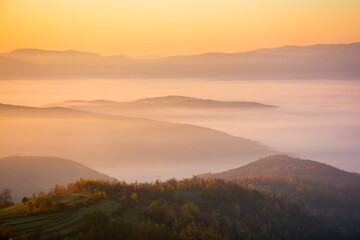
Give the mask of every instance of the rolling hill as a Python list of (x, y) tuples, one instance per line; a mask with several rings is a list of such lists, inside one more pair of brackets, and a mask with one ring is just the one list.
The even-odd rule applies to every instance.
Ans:
[(331, 222), (342, 221), (343, 227), (349, 226), (359, 232), (360, 216), (360, 174), (347, 172), (319, 162), (294, 158), (284, 155), (276, 155), (263, 158), (242, 167), (214, 174), (204, 174), (197, 177), (206, 179), (211, 178), (221, 178), (251, 189), (255, 189), (268, 195), (276, 196), (280, 196), (290, 201), (298, 204), (313, 216), (321, 216)]
[(0, 158), (0, 189), (9, 188), (12, 192), (13, 200), (16, 202), (20, 202), (22, 197), (27, 196), (31, 196), (34, 192), (37, 193), (40, 191), (47, 191), (55, 186), (55, 184), (63, 184), (65, 185), (81, 178), (102, 179), (111, 181), (115, 179), (78, 163), (67, 159), (53, 157), (35, 156), (13, 156), (11, 157)]
[(245, 162), (252, 158), (267, 155), (275, 152), (275, 151), (254, 141), (230, 135), (219, 131), (197, 126), (156, 121), (140, 118), (134, 118), (99, 114), (63, 108), (42, 108), (24, 107), (2, 104), (0, 108), (0, 130), (1, 134), (0, 143), (0, 156), (25, 155), (33, 155), (54, 156), (73, 159), (92, 168), (105, 172), (120, 179), (127, 179), (138, 180), (187, 176), (194, 174), (194, 166), (206, 169), (214, 163), (231, 164)]
[(360, 75), (358, 65), (360, 61), (360, 42), (347, 44), (323, 44), (308, 46), (286, 46), (277, 48), (265, 49), (236, 53), (210, 53), (187, 56), (174, 56), (157, 59), (129, 59), (122, 56), (114, 56), (104, 57), (96, 54), (73, 51), (54, 51), (35, 49), (19, 49), (1, 55), (0, 64), (0, 77), (4, 79), (21, 78), (141, 78), (201, 78), (232, 79), (236, 80), (267, 79), (271, 80), (278, 79), (358, 79)]
[(260, 176), (264, 176), (271, 175), (281, 177), (306, 177), (322, 183), (334, 185), (339, 184), (352, 185), (356, 185), (360, 186), (360, 174), (356, 173), (350, 173), (325, 164), (314, 161), (295, 158), (285, 155), (272, 155), (274, 156), (265, 157), (241, 167), (214, 174), (205, 174), (199, 175), (199, 177), (206, 178), (220, 178), (230, 180), (243, 177)]

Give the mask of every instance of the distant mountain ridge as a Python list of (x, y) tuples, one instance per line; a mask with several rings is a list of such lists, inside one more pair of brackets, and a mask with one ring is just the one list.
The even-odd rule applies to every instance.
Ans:
[(76, 63), (89, 63), (93, 62), (102, 58), (100, 55), (93, 53), (76, 51), (72, 50), (62, 51), (48, 50), (32, 49), (17, 49), (8, 53), (2, 54), (2, 56), (8, 57), (30, 62), (37, 63), (66, 63), (67, 61), (71, 61), (76, 60)]
[(181, 108), (208, 109), (229, 108), (233, 109), (252, 108), (276, 108), (277, 106), (273, 105), (269, 105), (256, 102), (232, 101), (222, 101), (207, 99), (203, 99), (191, 97), (174, 95), (170, 95), (168, 96), (138, 99), (134, 101), (128, 102), (120, 102), (105, 100), (94, 100), (90, 101), (78, 100), (70, 100), (63, 102), (46, 105), (53, 107), (53, 106), (68, 107), (79, 109), (87, 110), (91, 111), (91, 106), (96, 107), (107, 107), (122, 108), (126, 109), (131, 108), (137, 109), (138, 108), (170, 108), (174, 109)]
[(169, 96), (149, 98), (140, 99), (134, 102), (155, 103), (161, 103), (181, 105), (185, 107), (197, 107), (201, 108), (202, 107), (207, 108), (205, 107), (214, 108), (274, 108), (278, 106), (264, 104), (255, 102), (233, 101), (221, 101), (209, 99), (203, 99), (191, 97), (182, 96), (174, 95), (169, 95)]
[(221, 178), (227, 180), (231, 180), (240, 177), (261, 176), (274, 175), (278, 177), (307, 177), (313, 180), (332, 185), (341, 184), (351, 185), (355, 184), (360, 186), (360, 174), (356, 173), (350, 173), (336, 168), (326, 164), (314, 161), (295, 158), (285, 155), (272, 155), (274, 156), (265, 157), (241, 167), (214, 174), (209, 173), (200, 175), (197, 177), (206, 178)]
[(111, 181), (115, 179), (71, 160), (56, 157), (36, 156), (14, 156), (8, 157), (0, 158), (0, 189), (7, 188), (11, 190), (14, 201), (19, 202), (23, 196), (31, 196), (33, 192), (37, 193), (40, 191), (46, 191), (55, 186), (55, 184), (62, 184), (66, 185), (81, 178), (86, 178), (107, 180)]
[[(4, 79), (31, 77), (36, 78), (68, 78), (72, 77), (87, 78), (101, 77), (106, 78), (209, 78), (220, 79), (224, 78), (237, 80), (268, 79), (360, 79), (360, 71), (358, 67), (360, 61), (360, 42), (346, 44), (322, 44), (307, 46), (287, 46), (275, 48), (263, 49), (237, 53), (210, 53), (186, 56), (176, 56), (154, 59), (130, 59), (120, 55), (104, 57), (96, 54), (73, 51), (59, 51), (32, 49), (21, 49), (0, 55), (0, 77)], [(21, 60), (23, 62), (17, 62), (13, 59)], [(49, 66), (46, 70), (43, 66)]]
[(93, 116), (97, 114), (96, 113), (92, 113), (60, 107), (54, 107), (38, 108), (25, 106), (6, 104), (0, 103), (0, 113), (2, 113), (4, 117), (19, 117), (23, 118), (30, 117), (45, 117), (49, 118), (62, 116), (61, 117), (61, 118), (74, 117), (95, 117)]
[(78, 51), (72, 50), (61, 51), (53, 50), (47, 50), (32, 48), (34, 49), (28, 48), (25, 48), (21, 49), (16, 49), (10, 52), (2, 54), (10, 57), (14, 57), (19, 56), (17, 57), (26, 56), (26, 54), (46, 55), (61, 55), (78, 56), (80, 55), (85, 56), (102, 57), (102, 56), (95, 53), (85, 52)]

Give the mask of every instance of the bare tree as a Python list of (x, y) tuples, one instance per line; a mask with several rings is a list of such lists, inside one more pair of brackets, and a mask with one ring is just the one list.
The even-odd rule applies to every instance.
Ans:
[(3, 189), (0, 193), (0, 208), (4, 208), (10, 206), (14, 204), (12, 201), (11, 190), (7, 188)]

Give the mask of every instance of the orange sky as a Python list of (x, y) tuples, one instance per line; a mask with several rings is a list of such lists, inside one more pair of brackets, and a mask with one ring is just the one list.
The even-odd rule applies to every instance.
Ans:
[(122, 54), (136, 56), (157, 55), (161, 56), (194, 54), (213, 51), (224, 52), (244, 51), (264, 47), (273, 47), (292, 44), (297, 45), (305, 45), (321, 43), (343, 43), (360, 41), (360, 0), (354, 0), (205, 0), (61, 0), (0, 0), (0, 52), (10, 51), (17, 48), (34, 48), (64, 50), (72, 49), (99, 53), (103, 55)]

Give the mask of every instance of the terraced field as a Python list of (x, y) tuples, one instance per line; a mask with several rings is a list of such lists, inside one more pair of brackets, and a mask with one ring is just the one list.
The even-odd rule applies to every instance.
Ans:
[[(0, 219), (25, 216), (28, 214), (27, 208), (29, 204), (28, 202), (26, 203), (21, 203), (4, 209), (0, 210)], [(53, 199), (54, 203), (63, 203), (67, 205), (73, 202), (86, 199), (89, 196), (87, 196), (83, 194), (65, 194), (67, 195), (54, 196)]]
[[(121, 204), (107, 200), (102, 200), (91, 205), (67, 211), (59, 212), (55, 212), (41, 213), (25, 216), (27, 212), (26, 211), (27, 203), (23, 204), (19, 204), (2, 210), (0, 212), (0, 225), (5, 225), (10, 227), (15, 234), (15, 236), (28, 235), (32, 235), (37, 232), (43, 236), (63, 236), (72, 233), (75, 229), (78, 223), (84, 215), (97, 210), (100, 210), (112, 217), (116, 218), (118, 217), (114, 214)], [(73, 195), (54, 197), (54, 201), (61, 202), (68, 204), (75, 201), (86, 198), (86, 195), (74, 194)], [(132, 219), (138, 214), (134, 214), (126, 212), (123, 217), (127, 215)]]

